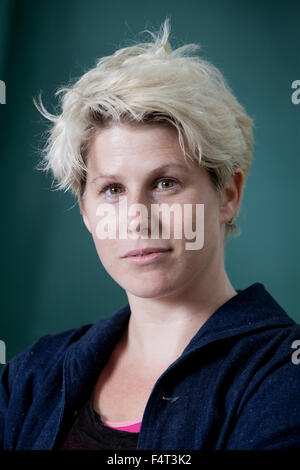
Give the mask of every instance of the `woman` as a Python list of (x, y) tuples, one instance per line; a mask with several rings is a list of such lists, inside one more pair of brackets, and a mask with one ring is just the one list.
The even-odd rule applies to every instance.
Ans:
[[(93, 325), (86, 325), (54, 335), (45, 335), (7, 364), (1, 374), (1, 446), (6, 449), (242, 449), (297, 448), (300, 444), (299, 369), (291, 359), (291, 346), (300, 336), (300, 329), (259, 282), (243, 290), (233, 288), (224, 267), (224, 243), (237, 229), (235, 222), (252, 159), (252, 121), (230, 90), (219, 70), (201, 58), (186, 55), (198, 47), (190, 44), (173, 51), (168, 43), (169, 23), (167, 18), (162, 31), (152, 42), (124, 48), (101, 60), (71, 87), (62, 89), (62, 113), (57, 116), (49, 115), (40, 101), (38, 108), (53, 124), (40, 168), (52, 171), (60, 189), (71, 189), (77, 197), (84, 223), (91, 234), (100, 260), (109, 275), (126, 291), (129, 304)], [(198, 237), (196, 246), (191, 243), (190, 233)], [(175, 236), (175, 227), (182, 229), (180, 237)], [(153, 237), (156, 228), (160, 236)]]

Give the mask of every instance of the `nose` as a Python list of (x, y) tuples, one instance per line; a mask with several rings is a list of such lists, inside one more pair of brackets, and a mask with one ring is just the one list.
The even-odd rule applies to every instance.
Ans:
[(131, 220), (128, 224), (128, 232), (135, 235), (141, 235), (147, 238), (150, 238), (151, 230), (151, 218), (150, 216), (146, 217), (137, 216), (138, 218)]
[(127, 222), (128, 232), (132, 234), (136, 235), (140, 234), (145, 236), (150, 237), (151, 231), (151, 199), (147, 193), (142, 188), (138, 188), (135, 192), (131, 193), (127, 198), (127, 209), (128, 213)]

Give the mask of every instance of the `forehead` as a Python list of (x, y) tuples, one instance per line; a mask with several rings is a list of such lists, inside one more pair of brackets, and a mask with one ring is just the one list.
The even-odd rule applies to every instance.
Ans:
[(143, 170), (151, 169), (160, 165), (175, 165), (185, 168), (189, 168), (191, 164), (185, 161), (183, 152), (179, 144), (177, 128), (156, 124), (122, 124), (113, 124), (101, 130), (95, 134), (91, 143), (88, 161), (88, 166), (91, 171), (100, 171), (107, 172), (113, 169), (116, 171), (124, 169), (135, 169), (137, 166)]

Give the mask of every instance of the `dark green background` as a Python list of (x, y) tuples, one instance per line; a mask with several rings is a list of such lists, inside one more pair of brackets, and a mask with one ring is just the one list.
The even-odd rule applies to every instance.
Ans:
[(226, 267), (235, 289), (242, 289), (257, 281), (262, 283), (296, 321), (300, 320), (299, 297), (299, 201), (300, 107), (291, 103), (291, 82), (300, 78), (300, 1), (231, 1), (227, 0), (126, 2), (119, 0), (113, 2), (90, 0), (35, 0), (0, 0), (0, 78), (7, 83), (7, 104), (0, 106), (0, 144), (2, 175), (1, 182), (1, 247), (2, 257), (0, 338), (6, 342), (7, 361), (44, 334), (57, 332), (95, 321), (112, 313), (127, 302), (126, 294), (107, 274), (99, 260), (91, 238), (82, 222), (77, 204), (69, 194), (50, 191), (51, 179), (35, 169), (47, 125), (32, 103), (32, 99), (41, 89), (43, 100), (49, 110), (55, 113), (54, 91), (61, 85), (78, 77), (95, 64), (97, 59), (137, 40), (150, 40), (149, 34), (138, 34), (145, 29), (157, 30), (167, 15), (171, 18), (171, 44), (174, 48), (191, 41), (203, 45), (203, 56), (222, 70), (240, 101), (256, 122), (254, 162), (244, 195), (240, 220), (243, 235), (229, 242), (226, 251)]

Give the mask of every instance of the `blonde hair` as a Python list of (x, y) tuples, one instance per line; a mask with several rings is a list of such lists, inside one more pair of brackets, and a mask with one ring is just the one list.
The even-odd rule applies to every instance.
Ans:
[[(189, 158), (206, 168), (218, 193), (222, 194), (227, 181), (237, 167), (242, 168), (246, 181), (252, 160), (253, 142), (252, 121), (231, 91), (222, 74), (214, 65), (195, 55), (189, 54), (201, 48), (196, 44), (186, 44), (173, 51), (168, 40), (170, 31), (169, 17), (166, 19), (157, 34), (147, 31), (153, 38), (152, 42), (139, 43), (115, 51), (112, 55), (103, 57), (97, 61), (96, 66), (87, 72), (72, 85), (58, 89), (55, 95), (60, 95), (62, 114), (54, 115), (46, 111), (39, 94), (39, 104), (34, 98), (34, 103), (43, 116), (53, 123), (48, 133), (46, 143), (42, 151), (42, 158), (36, 168), (42, 170), (51, 171), (57, 183), (56, 189), (71, 190), (80, 201), (84, 193), (87, 169), (86, 160), (93, 135), (111, 122), (159, 123), (175, 126), (178, 132), (179, 142), (185, 158)], [(235, 219), (232, 225), (226, 225), (225, 234), (226, 239), (237, 230)], [(184, 143), (186, 142), (191, 154), (186, 151)]]

